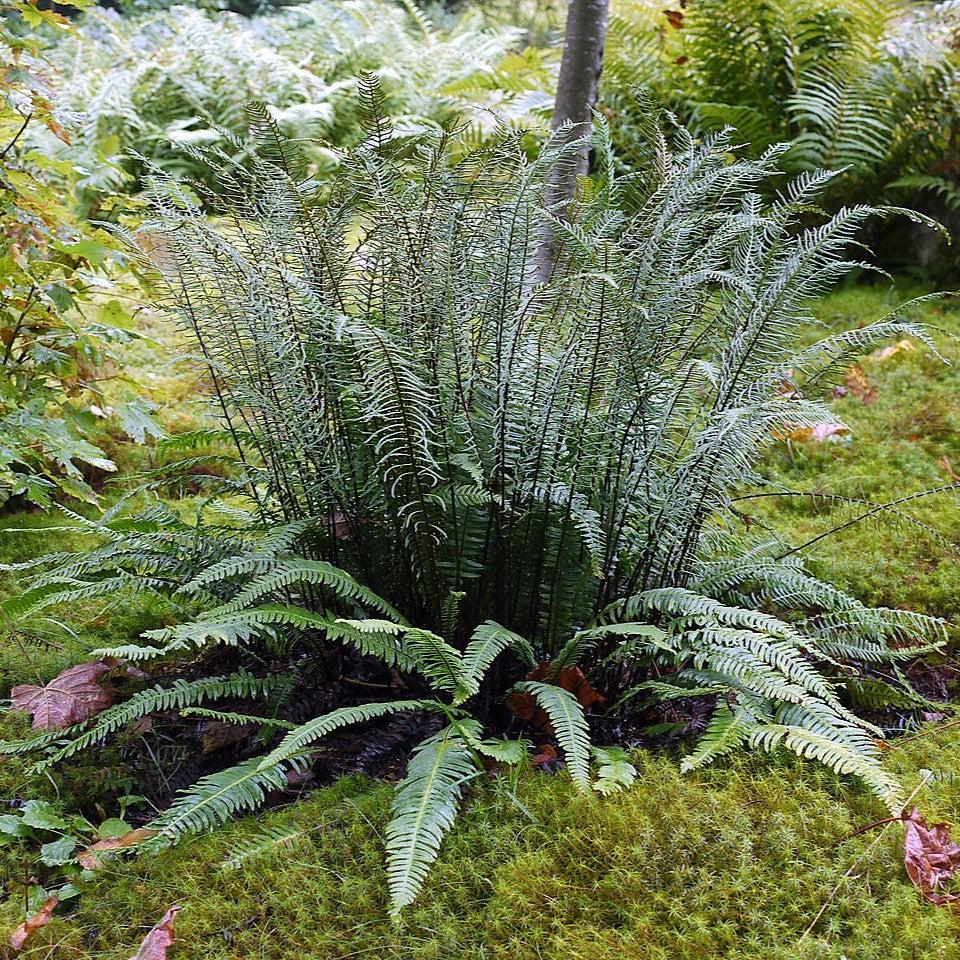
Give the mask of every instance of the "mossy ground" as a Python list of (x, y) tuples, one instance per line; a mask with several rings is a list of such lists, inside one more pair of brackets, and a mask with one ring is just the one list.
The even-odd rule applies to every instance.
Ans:
[[(851, 393), (833, 403), (837, 416), (851, 428), (850, 436), (836, 443), (793, 442), (779, 445), (770, 456), (765, 472), (772, 481), (792, 490), (840, 495), (884, 502), (956, 482), (960, 474), (960, 301), (951, 298), (924, 304), (914, 318), (935, 328), (934, 340), (946, 363), (921, 346), (883, 359), (868, 356), (859, 363), (877, 397), (868, 405)], [(887, 512), (823, 539), (801, 553), (815, 571), (870, 604), (913, 609), (956, 621), (960, 612), (960, 565), (957, 554), (933, 535)], [(794, 546), (801, 544), (856, 515), (850, 509), (800, 497), (743, 502), (744, 513)], [(877, 319), (906, 298), (924, 290), (873, 284), (839, 291), (815, 304), (814, 313), (828, 331), (848, 329)], [(902, 505), (904, 510), (954, 543), (960, 530), (960, 490)]]
[[(409, 958), (419, 960), (608, 960), (710, 958), (837, 960), (951, 960), (960, 956), (960, 915), (922, 902), (904, 874), (901, 825), (892, 825), (873, 847), (874, 834), (849, 837), (852, 831), (882, 815), (874, 800), (813, 765), (789, 760), (740, 759), (704, 774), (682, 777), (672, 757), (640, 756), (640, 782), (627, 793), (608, 799), (577, 795), (565, 776), (525, 775), (513, 793), (507, 784), (489, 785), (473, 795), (417, 905), (397, 925), (387, 919), (381, 838), (390, 788), (357, 780), (344, 781), (262, 819), (271, 826), (293, 823), (312, 832), (247, 862), (240, 872), (219, 866), (236, 842), (259, 830), (250, 819), (155, 858), (109, 868), (87, 888), (75, 913), (42, 930), (24, 957), (125, 959), (130, 956), (143, 933), (174, 902), (182, 905), (175, 958), (182, 960)], [(954, 773), (960, 732), (946, 728), (892, 751), (889, 762), (911, 783), (922, 766), (938, 776), (916, 799), (928, 817), (960, 820), (960, 786)], [(22, 912), (11, 881), (9, 902), (0, 913), (4, 929), (19, 921)], [(804, 934), (844, 874), (855, 864), (812, 932)]]
[[(140, 862), (113, 862), (87, 885), (74, 910), (35, 935), (23, 957), (127, 959), (144, 933), (173, 902), (183, 905), (171, 960), (406, 958), (413, 960), (664, 960), (676, 958), (782, 958), (786, 960), (960, 960), (960, 914), (922, 902), (905, 876), (901, 825), (890, 826), (874, 846), (875, 833), (848, 835), (885, 813), (863, 790), (810, 763), (784, 758), (739, 758), (694, 776), (680, 776), (676, 756), (640, 754), (638, 784), (610, 799), (577, 795), (565, 775), (523, 774), (516, 784), (496, 780), (474, 790), (417, 905), (397, 925), (387, 919), (382, 844), (390, 787), (348, 779), (264, 816), (236, 821), (220, 832)], [(918, 349), (861, 364), (878, 396), (869, 406), (850, 396), (836, 402), (836, 411), (853, 429), (849, 443), (794, 443), (776, 448), (765, 467), (771, 479), (792, 489), (886, 500), (950, 481), (960, 470), (960, 370)], [(909, 524), (860, 523), (804, 551), (818, 572), (871, 603), (898, 605), (955, 619), (960, 603), (960, 565), (936, 538)], [(36, 637), (0, 636), (0, 684), (48, 677), (108, 637), (121, 643), (163, 615), (159, 609), (118, 607), (70, 610), (72, 635), (38, 644)], [(960, 727), (928, 728), (915, 740), (895, 742), (886, 760), (911, 788), (925, 767), (934, 775), (915, 800), (926, 816), (960, 825)], [(35, 778), (11, 758), (0, 761), (0, 799), (6, 802), (43, 795), (90, 808), (100, 774), (92, 758), (59, 773), (55, 781)], [(791, 543), (803, 543), (851, 514), (798, 499), (744, 502), (754, 527), (767, 527)], [(880, 316), (897, 296), (881, 286), (842, 290), (817, 304), (817, 317), (833, 329)], [(230, 849), (270, 827), (294, 824), (306, 833), (249, 861), (239, 872), (220, 868)], [(23, 864), (9, 846), (0, 861), (5, 903), (0, 909), (0, 939), (23, 919)], [(947, 359), (960, 360), (960, 312), (948, 302), (922, 309), (922, 318), (943, 328), (937, 342)], [(911, 512), (955, 541), (960, 507), (951, 496), (916, 502)], [(60, 535), (0, 534), (0, 552), (9, 561), (68, 546)], [(36, 514), (9, 519), (5, 526), (43, 526), (50, 519)], [(819, 922), (804, 934), (839, 882), (839, 888)]]

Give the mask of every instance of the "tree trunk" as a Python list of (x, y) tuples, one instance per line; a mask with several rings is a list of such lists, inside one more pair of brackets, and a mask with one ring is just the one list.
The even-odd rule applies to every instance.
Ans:
[[(597, 100), (608, 22), (609, 0), (569, 0), (564, 45), (551, 128), (556, 131), (569, 123), (565, 139), (570, 142), (587, 136), (591, 130), (593, 111)], [(556, 166), (548, 182), (545, 197), (547, 205), (564, 211), (574, 196), (578, 177), (587, 174), (589, 167), (589, 147), (582, 143), (574, 157)], [(554, 232), (547, 227), (538, 253), (537, 278), (544, 282), (552, 272), (558, 253)]]
[[(593, 112), (597, 100), (608, 21), (609, 0), (569, 0), (564, 46), (552, 123), (553, 130), (557, 130), (568, 122), (573, 124), (569, 131), (569, 140), (585, 137), (590, 132)], [(564, 167), (563, 175), (557, 178), (555, 199), (573, 199), (577, 177), (588, 173), (589, 153), (585, 145), (579, 151), (576, 163), (569, 168)]]

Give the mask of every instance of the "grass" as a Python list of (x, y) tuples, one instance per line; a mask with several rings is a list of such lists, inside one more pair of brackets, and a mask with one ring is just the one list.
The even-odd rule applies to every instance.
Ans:
[[(874, 834), (848, 836), (884, 813), (866, 792), (814, 765), (786, 758), (739, 758), (697, 775), (680, 776), (675, 756), (639, 754), (636, 787), (611, 799), (579, 796), (565, 777), (524, 772), (515, 785), (501, 779), (475, 789), (418, 903), (397, 926), (387, 919), (381, 840), (391, 790), (383, 785), (353, 778), (150, 859), (112, 863), (84, 884), (76, 905), (30, 941), (23, 957), (125, 959), (172, 902), (182, 904), (171, 960), (406, 958), (421, 960), (654, 960), (725, 958), (796, 960), (960, 960), (960, 914), (923, 903), (904, 874), (901, 825), (892, 825), (873, 847)], [(791, 442), (777, 446), (764, 468), (772, 482), (794, 490), (887, 500), (952, 481), (960, 471), (960, 370), (917, 348), (860, 363), (876, 399), (867, 404), (851, 394), (835, 401), (836, 412), (853, 430), (846, 442)], [(871, 603), (906, 607), (955, 619), (960, 605), (960, 565), (935, 536), (910, 523), (858, 523), (803, 550), (815, 570)], [(49, 677), (102, 642), (129, 639), (164, 615), (158, 607), (84, 606), (68, 612), (72, 636), (38, 626), (43, 638), (0, 627), (0, 685)], [(928, 819), (960, 824), (960, 726), (925, 729), (916, 740), (894, 742), (886, 762), (911, 786), (924, 767), (934, 774), (916, 800)], [(109, 759), (90, 756), (42, 781), (8, 758), (0, 758), (0, 799), (8, 803), (40, 795), (83, 810), (93, 821), (117, 812), (96, 807), (98, 787), (110, 775)], [(751, 532), (768, 530), (799, 545), (849, 518), (850, 512), (807, 497), (743, 501)], [(816, 305), (817, 317), (830, 329), (870, 321), (910, 291), (874, 286), (839, 291)], [(0, 849), (0, 879), (7, 894), (0, 909), (0, 939), (23, 919), (24, 866), (19, 847)], [(923, 307), (920, 318), (942, 328), (936, 340), (945, 358), (960, 361), (960, 312), (948, 303)], [(954, 540), (960, 509), (952, 495), (912, 503), (910, 513)], [(299, 835), (250, 859), (241, 871), (221, 868), (236, 844), (261, 838), (267, 828), (295, 828)], [(60, 535), (0, 534), (0, 553), (8, 561), (70, 546)], [(34, 514), (12, 518), (8, 526), (40, 528), (50, 519)], [(832, 890), (855, 864), (818, 924), (804, 935)], [(0, 734), (17, 736), (23, 723), (8, 717)]]

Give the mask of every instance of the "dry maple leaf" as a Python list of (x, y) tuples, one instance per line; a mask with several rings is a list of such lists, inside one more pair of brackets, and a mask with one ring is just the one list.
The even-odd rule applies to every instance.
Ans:
[(32, 715), (34, 730), (51, 730), (62, 729), (102, 711), (113, 703), (114, 695), (112, 691), (99, 685), (96, 681), (111, 668), (101, 660), (78, 665), (64, 671), (44, 686), (24, 684), (14, 687), (11, 692), (12, 709), (26, 712)]
[(938, 892), (938, 888), (953, 877), (960, 865), (960, 847), (951, 840), (949, 826), (941, 823), (928, 826), (915, 806), (905, 821), (906, 828), (904, 846), (904, 854), (907, 873), (917, 890), (930, 902), (937, 905), (945, 905), (960, 900), (960, 894), (947, 894)]
[(157, 831), (146, 828), (136, 828), (119, 837), (110, 837), (95, 843), (77, 855), (75, 859), (84, 869), (93, 870), (101, 869), (103, 862), (99, 854), (110, 851), (129, 848), (157, 835)]
[(167, 960), (167, 950), (174, 942), (174, 935), (173, 926), (175, 918), (180, 909), (179, 905), (173, 905), (165, 914), (159, 923), (151, 929), (141, 943), (139, 948), (130, 960)]
[(11, 947), (14, 952), (20, 951), (29, 937), (37, 930), (51, 922), (54, 910), (59, 902), (59, 896), (51, 895), (36, 914), (25, 921), (15, 930), (11, 938)]

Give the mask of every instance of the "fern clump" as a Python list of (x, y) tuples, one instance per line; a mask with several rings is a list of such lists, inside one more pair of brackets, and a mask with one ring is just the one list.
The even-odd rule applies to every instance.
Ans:
[[(784, 182), (778, 166), (784, 147), (736, 160), (728, 132), (702, 139), (647, 124), (644, 167), (622, 177), (602, 121), (593, 142), (598, 167), (565, 217), (542, 203), (548, 178), (572, 156), (562, 133), (531, 160), (521, 136), (507, 133), (475, 152), (447, 133), (421, 140), (413, 163), (384, 118), (379, 87), (364, 81), (367, 138), (342, 154), (332, 181), (320, 183), (304, 170), (265, 110), (250, 114), (261, 141), (247, 169), (223, 169), (224, 210), (209, 220), (191, 192), (162, 175), (154, 176), (148, 232), (168, 302), (200, 347), (239, 461), (224, 521), (209, 506), (195, 524), (159, 508), (132, 520), (117, 512), (87, 523), (102, 545), (34, 563), (32, 589), (9, 606), (19, 612), (127, 588), (162, 592), (176, 603), (180, 621), (100, 654), (204, 670), (223, 660), (244, 673), (218, 672), (217, 684), (245, 684), (270, 707), (260, 732), (273, 747), (196, 783), (156, 822), (160, 843), (217, 824), (237, 810), (253, 808), (346, 726), (416, 716), (423, 732), (396, 795), (386, 845), (394, 910), (413, 900), (469, 781), (491, 763), (514, 764), (527, 750), (500, 704), (509, 691), (532, 700), (543, 719), (535, 734), (554, 737), (577, 787), (609, 792), (632, 782), (636, 772), (621, 752), (591, 749), (589, 717), (566, 681), (576, 664), (602, 690), (609, 713), (639, 719), (644, 699), (704, 697), (714, 716), (685, 766), (694, 769), (741, 746), (789, 750), (860, 778), (894, 809), (902, 800), (899, 782), (880, 767), (875, 744), (882, 731), (850, 710), (848, 692), (857, 683), (906, 685), (895, 664), (938, 641), (943, 625), (931, 618), (867, 607), (810, 575), (786, 545), (745, 541), (733, 503), (763, 481), (756, 469), (765, 448), (792, 432), (834, 422), (822, 399), (833, 373), (869, 346), (894, 336), (929, 341), (902, 306), (878, 322), (798, 347), (810, 301), (861, 262), (848, 258), (860, 227), (884, 209), (855, 205), (810, 228), (799, 224), (833, 174), (808, 173)], [(113, 733), (118, 714), (102, 714), (80, 727), (5, 748), (47, 750), (50, 763)], [(164, 709), (214, 710), (209, 681), (192, 677)], [(334, 708), (291, 724), (298, 698), (319, 687), (339, 691)], [(287, 664), (283, 689), (272, 690), (277, 661)], [(335, 685), (360, 672), (362, 694)], [(220, 718), (250, 721), (227, 706)], [(130, 714), (161, 694), (147, 691)]]
[(464, 16), (443, 26), (434, 25), (413, 2), (403, 5), (381, 0), (352, 0), (348, 3), (315, 0), (246, 17), (221, 10), (177, 5), (124, 16), (95, 8), (83, 15), (76, 35), (59, 44), (56, 58), (67, 78), (63, 85), (64, 106), (82, 117), (78, 140), (71, 148), (71, 157), (88, 171), (80, 185), (89, 201), (116, 187), (132, 193), (140, 189), (147, 161), (216, 192), (223, 155), (217, 160), (197, 148), (215, 149), (239, 163), (245, 162), (249, 119), (245, 108), (252, 99), (263, 103), (289, 138), (299, 140), (306, 161), (322, 172), (337, 161), (331, 146), (356, 142), (363, 132), (354, 94), (357, 74), (366, 70), (380, 75), (391, 114), (403, 119), (396, 136), (405, 138), (464, 116), (471, 116), (476, 138), (505, 118), (525, 119), (551, 101), (543, 89), (550, 84), (548, 72), (535, 66), (510, 72), (506, 92), (497, 93), (493, 79), (502, 60), (519, 45), (521, 30), (485, 25), (479, 15)]

